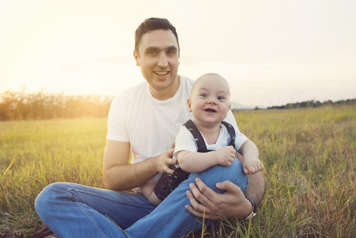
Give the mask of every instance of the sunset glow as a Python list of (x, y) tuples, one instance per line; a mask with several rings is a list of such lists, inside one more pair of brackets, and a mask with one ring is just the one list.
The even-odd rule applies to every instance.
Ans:
[(168, 18), (176, 27), (180, 38), (181, 52), (180, 74), (194, 79), (206, 72), (216, 72), (226, 77), (232, 88), (232, 99), (239, 104), (269, 106), (305, 100), (336, 100), (356, 97), (356, 1), (266, 1), (260, 2), (232, 1), (208, 3), (204, 1), (115, 1), (92, 2), (84, 1), (25, 1), (15, 0), (0, 2), (0, 93), (6, 90), (17, 90), (59, 92), (67, 94), (89, 94), (116, 95), (128, 88), (143, 81), (141, 74), (133, 59), (134, 32), (139, 23), (146, 18), (153, 16)]

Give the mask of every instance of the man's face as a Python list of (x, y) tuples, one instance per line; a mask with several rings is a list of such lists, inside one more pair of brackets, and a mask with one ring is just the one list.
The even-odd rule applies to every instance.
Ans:
[(193, 89), (191, 97), (187, 100), (189, 109), (193, 114), (196, 123), (200, 124), (202, 126), (213, 126), (219, 123), (224, 120), (230, 107), (230, 98), (228, 86), (225, 80), (219, 76), (213, 75), (209, 75), (199, 79)]
[(174, 86), (177, 80), (177, 74), (179, 62), (179, 50), (177, 41), (173, 33), (169, 30), (156, 30), (145, 33), (142, 37), (138, 46), (138, 50), (134, 52), (136, 63), (141, 68), (142, 74), (149, 84), (152, 89), (157, 91), (168, 90), (175, 87)]

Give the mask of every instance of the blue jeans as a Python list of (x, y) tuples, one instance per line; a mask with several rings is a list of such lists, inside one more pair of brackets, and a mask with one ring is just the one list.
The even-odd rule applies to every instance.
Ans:
[(223, 193), (215, 187), (215, 183), (229, 180), (236, 184), (245, 192), (248, 181), (247, 176), (243, 174), (241, 164), (236, 158), (230, 167), (216, 166), (200, 173), (191, 173), (188, 179), (184, 181), (163, 201), (156, 207), (150, 203), (142, 194), (134, 194), (95, 188), (77, 184), (65, 183), (56, 183), (48, 185), (37, 197), (35, 203), (35, 207), (36, 211), (44, 223), (59, 237), (129, 237), (133, 238), (146, 237), (182, 237), (189, 232), (201, 229), (202, 225), (202, 219), (191, 214), (183, 207), (190, 203), (186, 195), (186, 191), (189, 190), (189, 184), (195, 182), (195, 178), (199, 177), (210, 187), (215, 191), (221, 193)]

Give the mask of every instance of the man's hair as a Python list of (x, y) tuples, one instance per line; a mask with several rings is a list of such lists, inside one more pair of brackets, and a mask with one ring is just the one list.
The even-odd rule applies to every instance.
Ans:
[(178, 46), (178, 50), (180, 49), (179, 44), (178, 35), (175, 28), (167, 19), (163, 18), (149, 18), (145, 20), (138, 26), (138, 27), (135, 32), (135, 51), (138, 52), (138, 49), (140, 41), (143, 35), (148, 32), (156, 30), (169, 30), (175, 35), (177, 42)]

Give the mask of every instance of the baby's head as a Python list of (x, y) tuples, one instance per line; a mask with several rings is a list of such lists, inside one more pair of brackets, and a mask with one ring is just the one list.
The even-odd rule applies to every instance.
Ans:
[(193, 114), (196, 123), (204, 123), (201, 125), (214, 125), (221, 122), (225, 118), (227, 113), (231, 107), (229, 86), (226, 80), (221, 76), (215, 73), (209, 73), (203, 75), (196, 80), (193, 85), (191, 95), (187, 101), (189, 109)]

